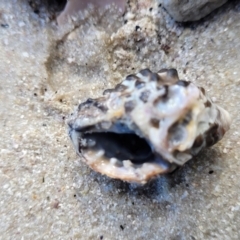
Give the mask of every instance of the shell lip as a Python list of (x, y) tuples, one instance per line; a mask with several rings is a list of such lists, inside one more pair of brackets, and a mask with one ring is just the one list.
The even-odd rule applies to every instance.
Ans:
[(156, 152), (147, 139), (140, 137), (134, 132), (126, 128), (126, 126), (122, 127), (127, 131), (123, 133), (119, 130), (119, 126), (116, 128), (118, 132), (100, 131), (94, 131), (93, 126), (91, 127), (92, 131), (85, 132), (83, 128), (75, 128), (70, 123), (69, 128), (69, 135), (78, 154), (83, 157), (85, 162), (93, 169), (101, 173), (109, 176), (109, 177), (121, 179), (125, 181), (144, 183), (151, 178), (160, 174), (169, 172), (172, 168), (172, 164), (165, 160), (164, 160), (162, 156)]

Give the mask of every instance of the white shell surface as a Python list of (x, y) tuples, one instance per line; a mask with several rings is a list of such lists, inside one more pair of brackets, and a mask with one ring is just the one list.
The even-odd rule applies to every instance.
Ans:
[[(230, 116), (225, 110), (215, 104), (207, 97), (203, 88), (197, 86), (190, 82), (179, 80), (177, 71), (174, 69), (165, 69), (161, 70), (157, 73), (153, 73), (149, 69), (145, 69), (134, 75), (130, 75), (113, 89), (109, 89), (105, 91), (103, 97), (96, 99), (89, 99), (85, 102), (79, 105), (78, 111), (75, 113), (69, 122), (70, 130), (69, 132), (74, 145), (78, 153), (91, 168), (113, 178), (118, 178), (127, 181), (144, 183), (148, 180), (157, 175), (172, 171), (178, 166), (182, 165), (189, 160), (203, 148), (211, 146), (221, 139), (230, 126)], [(91, 140), (91, 134), (96, 133), (102, 133), (100, 141), (106, 141), (108, 137), (105, 133), (110, 132), (119, 134), (132, 133), (145, 140), (150, 146), (153, 154), (152, 159), (137, 163), (130, 159), (118, 159), (117, 155), (109, 158), (108, 149), (95, 148), (96, 140)], [(84, 139), (87, 133), (89, 139)], [(123, 142), (122, 145), (129, 144)], [(118, 146), (120, 151), (122, 146)], [(120, 143), (116, 141), (117, 146)], [(120, 123), (122, 127), (118, 127)]]

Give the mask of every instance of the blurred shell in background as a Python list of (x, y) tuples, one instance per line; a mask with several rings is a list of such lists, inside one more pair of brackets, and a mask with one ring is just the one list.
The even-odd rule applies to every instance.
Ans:
[(110, 5), (116, 5), (122, 13), (124, 12), (125, 8), (126, 1), (124, 0), (100, 0), (102, 1), (96, 0), (69, 0), (66, 5), (64, 9), (61, 13), (57, 18), (57, 21), (59, 25), (60, 25), (64, 24), (67, 20), (69, 16), (73, 16), (79, 12), (82, 11), (86, 10), (89, 6), (90, 5), (92, 5), (97, 8), (105, 8)]

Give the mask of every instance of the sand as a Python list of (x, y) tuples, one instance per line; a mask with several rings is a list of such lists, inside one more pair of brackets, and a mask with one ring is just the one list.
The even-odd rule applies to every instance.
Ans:
[[(95, 14), (90, 10), (82, 20), (76, 20), (73, 25), (57, 26), (55, 21), (42, 5), (37, 12), (25, 1), (11, 1), (0, 1), (0, 133), (1, 137), (0, 148), (0, 239), (167, 239), (171, 240), (186, 239), (240, 239), (240, 186), (239, 182), (240, 160), (240, 140), (239, 136), (240, 110), (240, 4), (236, 1), (230, 1), (199, 22), (185, 25), (174, 22), (168, 15), (165, 10), (154, 1), (131, 1), (124, 18), (112, 10)], [(231, 129), (219, 143), (199, 155), (173, 174), (161, 176), (144, 186), (126, 183), (103, 176), (89, 169), (76, 154), (67, 133), (66, 120), (79, 103), (89, 97), (99, 97), (105, 88), (112, 87), (130, 73), (134, 73), (145, 67), (155, 71), (165, 67), (177, 67), (181, 79), (186, 79), (204, 87), (214, 101), (228, 110), (232, 117)]]

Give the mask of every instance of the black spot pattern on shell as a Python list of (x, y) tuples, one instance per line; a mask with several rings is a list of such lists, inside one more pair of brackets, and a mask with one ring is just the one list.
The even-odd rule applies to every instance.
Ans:
[(177, 85), (181, 86), (186, 87), (190, 84), (190, 82), (183, 80), (179, 80), (177, 83)]
[(84, 108), (87, 108), (91, 106), (89, 105), (92, 105), (94, 101), (94, 99), (88, 98), (86, 101), (80, 104), (79, 103), (78, 110), (79, 111), (80, 111)]
[(118, 92), (122, 92), (126, 90), (127, 88), (127, 86), (121, 84), (117, 84), (115, 88), (113, 89)]
[(93, 106), (94, 106), (99, 109), (103, 112), (107, 112), (108, 108), (101, 103), (97, 102), (94, 102)]
[(205, 95), (205, 89), (203, 87), (199, 87), (199, 88), (204, 95)]
[(158, 72), (159, 77), (161, 80), (161, 82), (166, 84), (169, 85), (175, 84), (179, 79), (178, 75), (177, 70), (172, 68), (173, 69), (162, 69), (159, 71)]
[(202, 146), (204, 139), (203, 141), (203, 137), (204, 136), (201, 135), (197, 136), (197, 137), (194, 142), (193, 147), (193, 148), (197, 148), (201, 146)]
[(187, 126), (190, 122), (192, 119), (192, 112), (190, 111), (189, 110), (182, 121), (182, 124), (185, 126)]
[(165, 86), (165, 92), (163, 96), (162, 97), (163, 100), (167, 100), (168, 95), (169, 91), (169, 87), (167, 86)]
[(160, 102), (162, 102), (167, 101), (168, 97), (168, 94), (169, 90), (168, 86), (164, 86), (165, 91), (163, 95), (158, 96), (154, 101), (154, 103), (153, 101), (154, 105), (156, 105)]
[(135, 81), (139, 79), (136, 75), (130, 74), (132, 75), (128, 75), (125, 79), (127, 81)]
[(167, 72), (168, 77), (176, 79), (179, 79), (177, 70), (172, 68), (173, 69), (169, 69)]
[(209, 147), (216, 143), (218, 140), (219, 139), (218, 132), (219, 125), (216, 123), (214, 123), (209, 130), (207, 130), (205, 134), (206, 134), (206, 146)]
[(140, 94), (140, 97), (139, 97), (142, 102), (145, 103), (147, 102), (150, 95), (150, 91), (148, 90), (144, 91)]
[(160, 125), (160, 123), (159, 119), (154, 118), (153, 117), (150, 121), (151, 126), (158, 129)]
[(168, 69), (162, 69), (157, 72), (159, 73), (163, 73), (168, 71)]
[(103, 91), (103, 95), (105, 95), (116, 91), (113, 89), (107, 89)]
[(144, 69), (139, 72), (142, 76), (147, 77), (151, 75), (153, 73), (148, 69)]
[(91, 108), (89, 107), (93, 106), (99, 109), (103, 112), (105, 112), (109, 109), (100, 102), (94, 99), (88, 98), (87, 101), (83, 102), (84, 103), (79, 104), (78, 109), (78, 111), (80, 111), (84, 108)]
[(172, 142), (181, 142), (183, 138), (184, 130), (182, 129), (184, 129), (180, 123), (178, 122), (174, 123), (168, 130), (169, 136), (169, 140)]
[(158, 74), (156, 73), (152, 73), (150, 77), (150, 81), (160, 82), (160, 78)]
[(103, 91), (103, 95), (105, 95), (109, 93), (116, 92), (122, 92), (126, 90), (127, 88), (128, 87), (124, 85), (120, 83), (116, 85), (115, 88), (109, 89), (107, 89)]
[(212, 105), (212, 103), (208, 100), (204, 103), (205, 107), (211, 107)]
[(135, 107), (135, 102), (131, 100), (127, 102), (124, 104), (125, 111), (128, 113), (132, 111)]
[(145, 86), (145, 82), (141, 81), (142, 80), (137, 80), (135, 83), (135, 87), (138, 89), (143, 88)]

